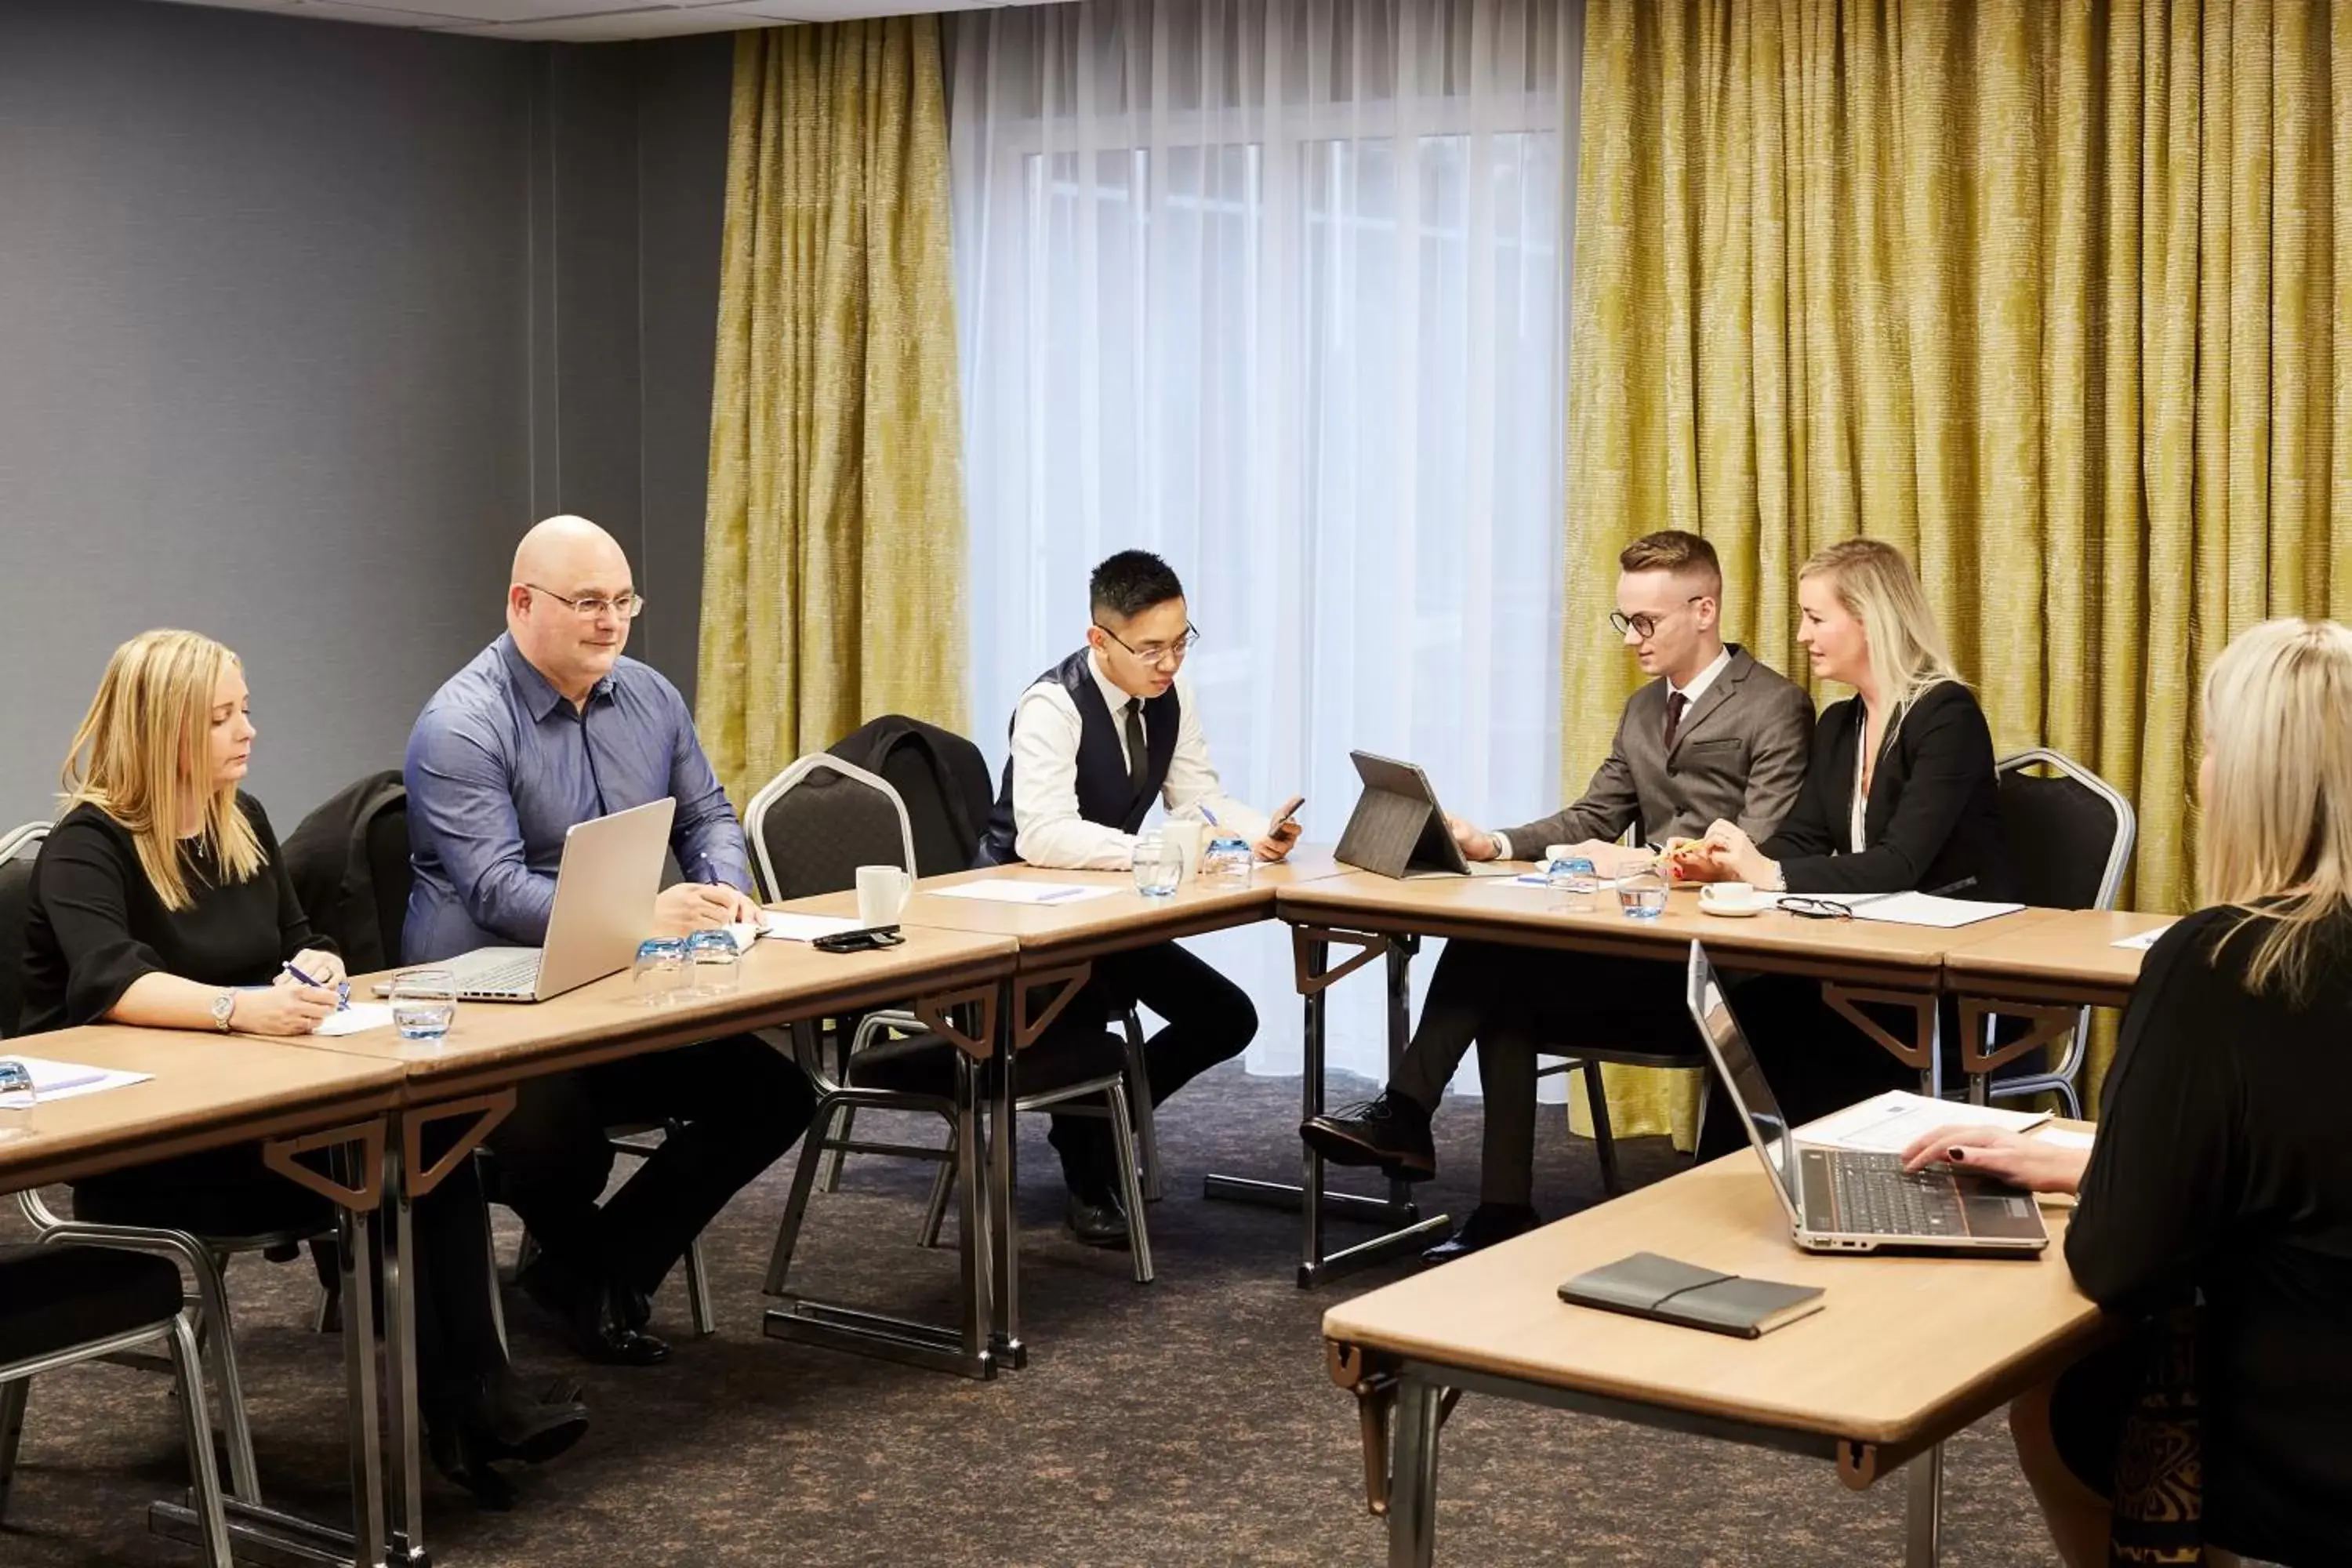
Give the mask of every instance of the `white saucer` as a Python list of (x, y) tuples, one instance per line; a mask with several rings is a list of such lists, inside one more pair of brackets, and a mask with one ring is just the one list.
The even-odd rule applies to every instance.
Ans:
[(1721, 902), (1709, 896), (1707, 891), (1703, 889), (1697, 901), (1702, 913), (1721, 918), (1752, 918), (1773, 907), (1773, 901), (1770, 898), (1754, 899), (1745, 904), (1734, 905)]

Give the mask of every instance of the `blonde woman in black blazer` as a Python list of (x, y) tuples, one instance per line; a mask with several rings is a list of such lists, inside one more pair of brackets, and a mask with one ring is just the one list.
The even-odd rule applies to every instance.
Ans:
[[(1958, 677), (1919, 583), (1901, 552), (1881, 542), (1856, 538), (1825, 549), (1808, 561), (1800, 577), (1800, 636), (1815, 677), (1853, 688), (1856, 696), (1825, 709), (1817, 725), (1807, 773), (1795, 807), (1778, 831), (1759, 846), (1734, 823), (1717, 821), (1682, 868), (1695, 880), (1739, 880), (1782, 891), (1852, 893), (1919, 890), (1993, 901), (2013, 898), (2017, 880), (2001, 835), (1991, 732), (1974, 695)], [(1793, 1121), (1811, 1120), (1888, 1088), (1913, 1086), (1915, 1075), (1821, 1000), (1818, 981), (1769, 975), (1740, 986), (1734, 1003), (1784, 1110)], [(1709, 1117), (1703, 1153), (1735, 1148), (1741, 1137), (1735, 1117)]]

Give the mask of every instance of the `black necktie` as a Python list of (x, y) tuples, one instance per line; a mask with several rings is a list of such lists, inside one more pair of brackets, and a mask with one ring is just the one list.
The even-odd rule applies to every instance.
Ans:
[(1133, 796), (1139, 797), (1146, 792), (1149, 770), (1149, 762), (1141, 714), (1142, 700), (1134, 698), (1125, 707), (1124, 732), (1129, 774)]
[(1682, 718), (1688, 706), (1688, 700), (1683, 693), (1676, 691), (1669, 694), (1664, 731), (1664, 747), (1669, 752), (1673, 749)]

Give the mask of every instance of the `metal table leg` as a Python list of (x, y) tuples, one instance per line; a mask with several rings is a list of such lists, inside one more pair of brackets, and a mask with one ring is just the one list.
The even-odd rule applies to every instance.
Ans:
[(1428, 1568), (1433, 1562), (1437, 1472), (1443, 1390), (1418, 1379), (1405, 1378), (1399, 1387), (1395, 1415), (1395, 1453), (1389, 1516), (1389, 1568)]
[[(1297, 1283), (1302, 1289), (1380, 1261), (1419, 1251), (1444, 1237), (1452, 1225), (1448, 1215), (1422, 1217), (1408, 1184), (1391, 1178), (1385, 1198), (1327, 1190), (1323, 1158), (1302, 1142), (1300, 1152), (1301, 1181), (1297, 1185), (1214, 1174), (1204, 1181), (1204, 1197), (1298, 1211), (1303, 1216)], [(1389, 1053), (1391, 1077), (1410, 1036), (1410, 963), (1419, 940), (1411, 936), (1392, 938), (1301, 926), (1292, 928), (1297, 984), (1304, 1002), (1301, 1121), (1319, 1115), (1325, 1110), (1326, 993), (1339, 981), (1379, 957), (1387, 958)], [(1368, 1240), (1327, 1254), (1323, 1222), (1327, 1215), (1368, 1220), (1395, 1227)], [(1334, 969), (1328, 960), (1334, 941), (1359, 950)]]
[(1940, 1500), (1943, 1447), (1939, 1442), (1908, 1462), (1906, 1468), (1906, 1568), (1936, 1568), (1939, 1559), (1940, 1537)]
[(998, 1011), (1001, 1059), (994, 1076), (995, 1089), (990, 1117), (989, 1169), (986, 1233), (991, 1242), (989, 1278), (994, 1295), (992, 1352), (1001, 1364), (1016, 1370), (1026, 1365), (1026, 1349), (1021, 1335), (1019, 1303), (1019, 1226), (1016, 1210), (1017, 1144), (1014, 1062), (1022, 1037), (1027, 988), (1008, 980)]

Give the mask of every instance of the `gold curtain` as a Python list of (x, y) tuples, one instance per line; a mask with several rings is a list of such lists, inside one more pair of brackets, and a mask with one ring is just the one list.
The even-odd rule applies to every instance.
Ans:
[(873, 716), (896, 710), (958, 729), (964, 723), (965, 556), (944, 92), (937, 18), (918, 16), (743, 32), (736, 46), (709, 466), (697, 719), (716, 771), (738, 804), (797, 755), (824, 749)]
[[(1563, 752), (1572, 789), (1601, 750), (1636, 674), (1603, 627), (1622, 542), (1662, 526), (1705, 532), (1724, 555), (1727, 624), (1767, 662), (1803, 678), (1793, 638), (1795, 568), (1814, 548), (1861, 532), (1910, 551), (2004, 752), (2045, 743), (2092, 767), (2135, 802), (2140, 826), (2132, 906), (2180, 910), (2192, 903), (2199, 681), (2231, 636), (2265, 616), (2352, 610), (2352, 384), (2350, 268), (2335, 268), (2339, 236), (2352, 240), (2352, 4), (2248, 0), (1589, 0), (1582, 80), (1571, 372)], [(1611, 1087), (1621, 1125), (1663, 1131), (1690, 1103), (1650, 1076)]]

